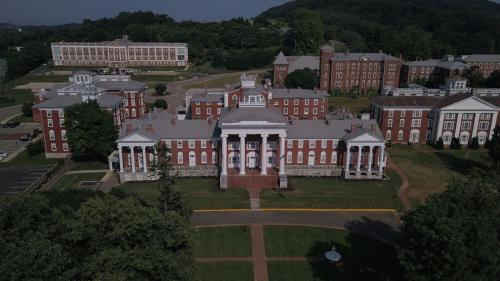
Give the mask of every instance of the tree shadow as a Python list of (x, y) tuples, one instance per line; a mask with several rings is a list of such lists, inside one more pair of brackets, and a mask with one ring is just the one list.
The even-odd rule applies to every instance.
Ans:
[(485, 169), (487, 166), (486, 162), (489, 158), (483, 156), (484, 162), (469, 159), (458, 157), (452, 154), (448, 153), (440, 152), (436, 152), (435, 154), (438, 158), (444, 162), (448, 169), (460, 173), (467, 173), (470, 169), (475, 168)]
[[(395, 230), (381, 222), (373, 221), (365, 218), (361, 221), (349, 222), (349, 227), (351, 228), (344, 241), (317, 241), (311, 248), (306, 257), (315, 280), (325, 281), (338, 280), (354, 281), (361, 280), (381, 281), (384, 280), (402, 280), (402, 271), (398, 260), (396, 246), (392, 244), (367, 236), (355, 233), (359, 231), (372, 230), (370, 236), (377, 237), (390, 235), (394, 235)], [(342, 259), (337, 263), (330, 263), (323, 255), (331, 249), (334, 244), (337, 251), (342, 255)]]

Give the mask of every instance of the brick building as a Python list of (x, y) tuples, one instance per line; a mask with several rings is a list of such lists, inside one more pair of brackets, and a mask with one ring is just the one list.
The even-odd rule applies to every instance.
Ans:
[(436, 96), (380, 96), (373, 99), (371, 103), (371, 117), (375, 119), (380, 127), (386, 141), (390, 141), (394, 143), (436, 143), (441, 137), (445, 146), (450, 145), (452, 138), (459, 138), (461, 145), (469, 145), (473, 137), (477, 137), (480, 145), (484, 145), (487, 139), (491, 138), (494, 129), (499, 119), (500, 103), (500, 97), (496, 96), (482, 97), (475, 96), (469, 93), (462, 93), (444, 97)]
[(472, 55), (465, 55), (461, 57), (462, 61), (467, 64), (468, 67), (477, 67), (480, 73), (486, 78), (490, 76), (492, 72), (500, 70), (500, 54), (474, 54)]
[(274, 83), (274, 88), (281, 88), (285, 87), (285, 80), (288, 75), (296, 70), (300, 70), (308, 68), (315, 72), (315, 73), (319, 74), (319, 68), (320, 62), (318, 56), (286, 56), (281, 52), (280, 52), (273, 63), (274, 69), (273, 73)]
[(431, 59), (423, 61), (412, 61), (404, 63), (401, 72), (401, 83), (407, 84), (416, 82), (418, 80), (424, 81), (430, 86), (438, 87), (444, 84), (446, 78), (454, 77), (454, 76), (462, 74), (467, 67), (467, 65), (461, 61), (455, 60), (453, 56), (447, 56), (443, 59)]
[(114, 67), (145, 66), (186, 66), (188, 62), (188, 48), (186, 43), (159, 43), (131, 42), (126, 35), (122, 39), (118, 39), (108, 42), (55, 42), (51, 44), (53, 61), (54, 65), (75, 66), (91, 66)]
[(70, 82), (66, 84), (57, 86), (48, 91), (42, 91), (36, 94), (36, 103), (33, 107), (33, 117), (35, 121), (40, 122), (42, 126), (46, 156), (48, 158), (64, 158), (71, 154), (68, 144), (66, 135), (67, 133), (64, 127), (64, 109), (69, 106), (91, 100), (96, 100), (103, 110), (110, 112), (113, 116), (115, 125), (121, 126), (126, 119), (134, 119), (141, 118), (145, 112), (145, 100), (144, 83), (131, 80), (129, 76), (119, 75), (95, 75), (94, 73), (85, 71), (78, 71), (70, 78)]

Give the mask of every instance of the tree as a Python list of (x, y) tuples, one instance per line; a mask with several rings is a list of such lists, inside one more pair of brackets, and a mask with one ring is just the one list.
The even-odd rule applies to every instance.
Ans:
[(24, 116), (31, 117), (33, 116), (32, 110), (33, 102), (24, 102), (22, 108), (22, 112)]
[(300, 8), (295, 11), (291, 17), (291, 25), (293, 37), (295, 44), (296, 51), (303, 54), (316, 52), (323, 41), (324, 30), (320, 15), (317, 13), (311, 10)]
[(491, 158), (493, 162), (493, 164), (497, 171), (500, 167), (500, 125), (497, 125), (490, 141), (488, 144), (488, 149), (489, 155)]
[(478, 280), (496, 280), (500, 273), (500, 239), (498, 235), (498, 226), (500, 214), (500, 197), (498, 191), (494, 189), (494, 184), (483, 175), (475, 174), (467, 179), (455, 179), (444, 193), (432, 195), (427, 202), (414, 210), (403, 216), (403, 223), (401, 229), (401, 243), (399, 254), (401, 263), (406, 272), (406, 280), (411, 281), (451, 280), (459, 281)]
[(487, 88), (500, 88), (500, 70), (495, 70), (497, 71), (492, 72), (489, 77), (485, 80), (485, 83), (484, 83)]
[(96, 101), (91, 101), (73, 105), (65, 109), (65, 125), (67, 132), (68, 142), (72, 152), (77, 155), (84, 155), (89, 156), (95, 159), (105, 159), (115, 148), (115, 142), (118, 136), (118, 129), (114, 124), (113, 116), (108, 112), (101, 109)]
[(172, 163), (171, 158), (171, 154), (167, 148), (163, 145), (159, 145), (157, 149), (158, 153), (157, 157), (158, 161), (157, 167), (154, 167), (154, 169), (158, 170), (160, 177), (158, 187), (160, 192), (159, 199), (160, 205), (160, 209), (164, 212), (171, 211), (176, 212), (187, 219), (191, 214), (191, 210), (187, 206), (182, 195), (179, 191), (175, 190), (176, 180), (176, 176)]
[(484, 87), (485, 85), (485, 79), (480, 71), (478, 66), (473, 66), (464, 71), (463, 75), (468, 81), (467, 80), (467, 85), (472, 88), (477, 88)]
[(33, 156), (38, 155), (44, 152), (44, 143), (42, 139), (29, 143), (27, 146), (27, 152), (29, 156)]
[(288, 88), (294, 88), (313, 89), (319, 85), (319, 78), (311, 69), (307, 68), (303, 69), (299, 69), (294, 71), (287, 76), (285, 80), (285, 86)]
[(477, 137), (473, 137), (470, 144), (469, 148), (475, 150), (479, 149), (480, 145), (479, 144), (478, 138)]
[(459, 139), (455, 137), (453, 137), (450, 144), (450, 148), (453, 149), (457, 150), (461, 149), (461, 144)]
[(435, 146), (436, 149), (440, 150), (444, 149), (444, 146), (443, 139), (440, 137), (436, 143)]
[(158, 96), (165, 95), (166, 89), (167, 91), (167, 88), (165, 84), (159, 83), (160, 84), (156, 84), (155, 89), (155, 95), (160, 95)]
[(154, 103), (154, 107), (158, 108), (167, 109), (168, 105), (167, 101), (163, 99), (156, 99)]

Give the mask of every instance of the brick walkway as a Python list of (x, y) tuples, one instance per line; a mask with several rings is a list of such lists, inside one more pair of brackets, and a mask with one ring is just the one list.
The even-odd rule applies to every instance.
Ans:
[(395, 171), (401, 179), (401, 185), (398, 194), (404, 210), (407, 211), (412, 209), (412, 205), (406, 194), (408, 190), (409, 184), (409, 180), (407, 176), (402, 170), (399, 166), (398, 166), (389, 158), (387, 158), (387, 168)]
[(263, 229), (262, 225), (258, 224), (252, 224), (251, 227), (252, 251), (253, 262), (254, 280), (257, 281), (268, 281), (267, 260), (265, 250), (264, 238)]

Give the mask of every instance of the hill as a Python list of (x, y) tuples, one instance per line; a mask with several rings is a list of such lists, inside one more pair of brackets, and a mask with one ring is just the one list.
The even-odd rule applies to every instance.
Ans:
[(305, 8), (318, 13), (324, 25), (324, 38), (328, 40), (333, 39), (345, 42), (352, 51), (377, 51), (381, 49), (396, 55), (402, 54), (405, 58), (416, 58), (439, 57), (445, 54), (500, 53), (500, 5), (486, 0), (333, 0), (297, 0), (269, 9), (257, 17), (260, 22), (265, 21), (276, 23), (283, 22), (289, 25), (292, 16), (297, 10)]

